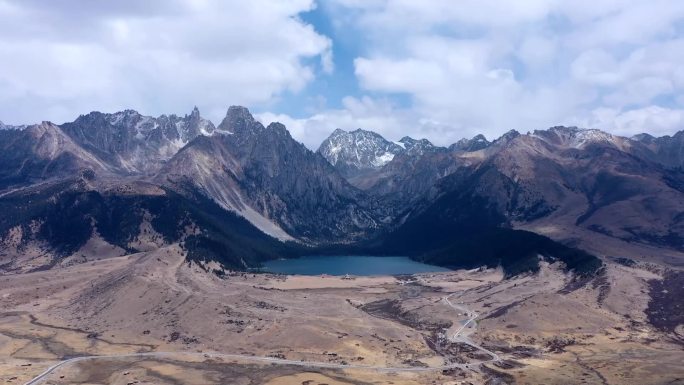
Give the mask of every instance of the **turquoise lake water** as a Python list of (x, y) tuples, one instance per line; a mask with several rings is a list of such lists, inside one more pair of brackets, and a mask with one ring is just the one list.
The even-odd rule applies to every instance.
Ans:
[(415, 261), (405, 257), (350, 256), (308, 256), (295, 259), (274, 260), (263, 263), (262, 271), (266, 272), (286, 274), (317, 275), (325, 274), (338, 276), (347, 274), (360, 276), (381, 275), (393, 275), (451, 271), (448, 269)]

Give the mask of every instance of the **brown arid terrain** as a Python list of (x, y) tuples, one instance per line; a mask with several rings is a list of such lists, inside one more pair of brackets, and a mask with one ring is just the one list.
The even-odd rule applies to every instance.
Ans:
[(575, 279), (555, 264), (542, 263), (541, 272), (504, 279), (501, 270), (483, 269), (393, 277), (373, 277), (287, 276), (228, 272), (216, 274), (212, 265), (188, 264), (177, 244), (153, 251), (54, 267), (50, 270), (0, 275), (0, 384), (309, 384), (684, 384), (684, 272), (651, 264), (624, 259), (609, 261), (597, 278)]

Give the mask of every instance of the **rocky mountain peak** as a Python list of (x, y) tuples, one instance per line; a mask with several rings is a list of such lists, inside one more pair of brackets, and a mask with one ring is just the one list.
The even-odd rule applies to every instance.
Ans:
[(380, 135), (374, 132), (361, 129), (357, 129), (349, 132), (337, 129), (322, 143), (317, 151), (346, 176), (362, 170), (376, 169), (383, 166), (392, 160), (394, 156), (404, 151), (403, 146), (387, 140)]
[(641, 149), (642, 155), (663, 165), (668, 168), (680, 169), (684, 169), (684, 130), (675, 133), (671, 136), (669, 135), (657, 137), (647, 134), (642, 134), (636, 135), (630, 140), (637, 142), (634, 150)]
[(434, 150), (436, 147), (428, 140), (424, 138), (420, 139), (414, 139), (410, 137), (406, 136), (400, 139), (398, 143), (400, 143), (404, 149), (406, 154), (414, 156), (418, 156), (423, 154), (428, 151)]
[(105, 113), (97, 111), (93, 111), (87, 114), (79, 116), (74, 122), (65, 124), (65, 125), (74, 124), (72, 125), (90, 126), (92, 130), (103, 130), (107, 125), (111, 129), (117, 129), (130, 128), (136, 125), (142, 117), (137, 111), (128, 109), (113, 113)]
[(128, 172), (147, 172), (157, 170), (163, 162), (167, 160), (190, 141), (201, 135), (211, 135), (214, 131), (214, 124), (200, 116), (199, 111), (196, 107), (190, 114), (183, 117), (179, 117), (175, 115), (162, 115), (158, 117), (145, 116), (134, 110), (129, 109), (113, 113), (104, 113), (95, 111), (88, 114), (79, 116), (74, 122), (66, 123), (61, 126), (62, 130), (77, 143), (97, 155), (103, 160), (111, 164), (117, 169)]
[(581, 129), (576, 126), (553, 126), (548, 129), (550, 131), (557, 132), (561, 132), (571, 134), (581, 131)]
[(264, 127), (260, 122), (256, 121), (248, 109), (242, 106), (230, 106), (225, 117), (218, 127), (219, 130), (222, 131), (237, 134), (247, 134), (264, 131)]
[(0, 130), (22, 130), (26, 128), (28, 126), (24, 125), (10, 125), (4, 124), (1, 120), (0, 123)]
[(51, 122), (47, 121), (42, 121), (41, 123), (28, 126), (26, 131), (31, 134), (35, 136), (54, 130), (54, 126)]
[(405, 136), (398, 141), (406, 145), (424, 145), (433, 146), (433, 144), (428, 140), (424, 138), (420, 139), (415, 139), (408, 136)]
[(40, 139), (37, 142), (36, 151), (42, 156), (48, 158), (52, 157), (59, 152), (59, 147), (61, 146), (60, 139), (64, 135), (59, 127), (48, 121), (43, 121), (39, 124), (28, 126), (26, 130), (27, 134), (36, 139)]
[(653, 143), (656, 139), (655, 137), (649, 134), (645, 133), (640, 133), (642, 134), (637, 134), (629, 138), (635, 141), (640, 142), (647, 144)]
[(181, 119), (174, 116), (170, 117), (171, 123), (175, 124), (178, 129), (181, 139), (185, 143), (186, 143), (198, 136), (209, 136), (213, 134), (215, 130), (214, 124), (210, 121), (201, 117), (199, 109), (195, 106), (190, 114)]
[(531, 136), (541, 138), (554, 144), (577, 148), (590, 144), (601, 143), (614, 145), (620, 147), (620, 139), (606, 132), (596, 129), (585, 129), (572, 126), (555, 126), (545, 130), (535, 130)]
[(278, 122), (271, 122), (266, 128), (266, 130), (274, 133), (280, 136), (289, 137), (290, 137), (290, 134), (286, 127), (282, 123)]
[(505, 133), (500, 137), (493, 141), (492, 144), (505, 144), (518, 137), (521, 135), (517, 130), (512, 129)]
[(454, 151), (458, 151), (471, 152), (480, 150), (486, 148), (491, 144), (484, 135), (479, 134), (470, 139), (464, 138), (455, 143), (450, 146), (450, 150)]
[(199, 110), (197, 106), (194, 106), (194, 107), (189, 117), (194, 120), (199, 120), (200, 118), (200, 114)]

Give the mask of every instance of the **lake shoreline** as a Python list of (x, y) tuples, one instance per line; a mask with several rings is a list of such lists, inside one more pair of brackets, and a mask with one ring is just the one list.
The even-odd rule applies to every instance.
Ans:
[(448, 272), (453, 270), (447, 268), (428, 264), (413, 260), (405, 256), (356, 256), (342, 255), (340, 256), (307, 256), (291, 259), (281, 259), (264, 262), (259, 271), (263, 273), (314, 276), (318, 275), (341, 276), (384, 276), (409, 275), (423, 273), (431, 273)]

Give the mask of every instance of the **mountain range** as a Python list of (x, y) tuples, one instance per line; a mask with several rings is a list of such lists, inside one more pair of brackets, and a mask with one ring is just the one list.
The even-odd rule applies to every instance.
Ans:
[(346, 253), (399, 254), (446, 266), (467, 267), (501, 265), (511, 274), (535, 269), (539, 258), (563, 260), (569, 268), (582, 273), (600, 268), (600, 257), (625, 257), (681, 264), (684, 259), (684, 132), (657, 138), (644, 133), (628, 139), (597, 130), (558, 126), (523, 134), (513, 130), (490, 142), (482, 134), (441, 148), (426, 140), (406, 137), (394, 142), (368, 130), (334, 131), (315, 153), (296, 141), (280, 122), (263, 126), (244, 107), (232, 106), (218, 127), (202, 117), (196, 107), (189, 115), (144, 116), (131, 109), (111, 114), (92, 112), (60, 126), (49, 122), (26, 126), (0, 126), (0, 247), (0, 268), (9, 271), (33, 270), (151, 249), (178, 241), (187, 252), (187, 259), (201, 263), (214, 260), (231, 269), (248, 269), (267, 259), (317, 253)]

